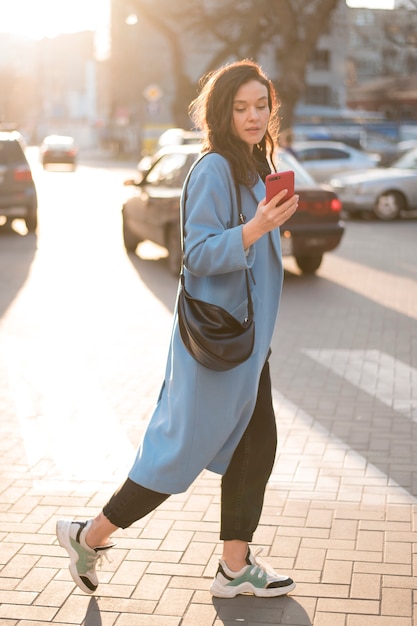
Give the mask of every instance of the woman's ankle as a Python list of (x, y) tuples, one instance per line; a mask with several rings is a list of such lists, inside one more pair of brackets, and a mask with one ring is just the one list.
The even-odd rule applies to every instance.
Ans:
[(222, 558), (225, 563), (230, 570), (234, 572), (237, 572), (247, 565), (246, 557), (248, 550), (248, 543), (240, 540), (233, 540), (229, 541), (224, 541)]
[(100, 546), (104, 546), (110, 544), (110, 536), (117, 528), (105, 517), (103, 513), (100, 513), (97, 517), (93, 519), (85, 537), (85, 541), (88, 546), (93, 549)]

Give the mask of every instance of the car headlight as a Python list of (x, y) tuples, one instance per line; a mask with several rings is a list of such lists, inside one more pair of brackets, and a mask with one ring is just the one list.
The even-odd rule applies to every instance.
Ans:
[(345, 186), (339, 179), (335, 178), (334, 178), (329, 181), (330, 186), (334, 189), (339, 191), (344, 189), (345, 187)]
[(348, 192), (351, 195), (360, 195), (366, 192), (366, 186), (362, 183), (347, 184), (342, 181), (338, 179), (332, 179), (330, 183), (335, 192), (340, 194)]

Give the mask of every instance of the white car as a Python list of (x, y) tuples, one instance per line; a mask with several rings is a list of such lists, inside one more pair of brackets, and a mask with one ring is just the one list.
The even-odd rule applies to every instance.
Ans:
[(380, 168), (363, 171), (359, 173), (352, 173), (335, 176), (330, 180), (330, 184), (336, 192), (343, 205), (343, 210), (349, 214), (359, 214), (372, 213), (381, 220), (393, 220), (413, 210), (417, 210), (417, 147), (402, 156), (388, 168)]
[(378, 166), (380, 159), (379, 155), (374, 155), (363, 152), (341, 142), (329, 141), (320, 141), (312, 140), (303, 142), (294, 142), (292, 147), (298, 159), (314, 179), (319, 183), (328, 182), (331, 177), (338, 173), (356, 170), (363, 170)]

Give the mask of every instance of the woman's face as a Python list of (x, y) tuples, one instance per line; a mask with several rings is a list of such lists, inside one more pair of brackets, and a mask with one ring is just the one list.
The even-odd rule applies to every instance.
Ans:
[(240, 87), (236, 92), (233, 104), (233, 113), (232, 120), (234, 133), (243, 141), (248, 145), (252, 152), (253, 146), (261, 142), (267, 130), (270, 114), (270, 110), (268, 104), (268, 91), (266, 86), (256, 80), (251, 80)]

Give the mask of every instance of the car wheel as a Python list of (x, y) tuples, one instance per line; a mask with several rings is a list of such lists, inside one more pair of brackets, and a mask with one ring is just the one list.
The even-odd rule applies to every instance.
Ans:
[(319, 267), (322, 261), (323, 253), (319, 252), (315, 252), (307, 255), (301, 255), (295, 256), (296, 262), (301, 271), (305, 274), (313, 274)]
[(388, 221), (397, 219), (400, 213), (405, 207), (405, 201), (403, 196), (399, 192), (393, 191), (388, 191), (388, 192), (381, 194), (377, 199), (374, 209), (375, 214), (378, 219)]
[(135, 252), (137, 247), (141, 240), (134, 235), (130, 230), (125, 221), (123, 219), (123, 239), (125, 248), (129, 252)]
[(171, 273), (178, 277), (181, 265), (181, 249), (179, 229), (173, 226), (171, 226), (168, 231), (167, 236), (167, 241), (166, 245), (168, 252), (168, 263)]
[(25, 220), (26, 227), (28, 231), (28, 232), (33, 233), (36, 231), (38, 223), (37, 213), (37, 209), (29, 208)]

